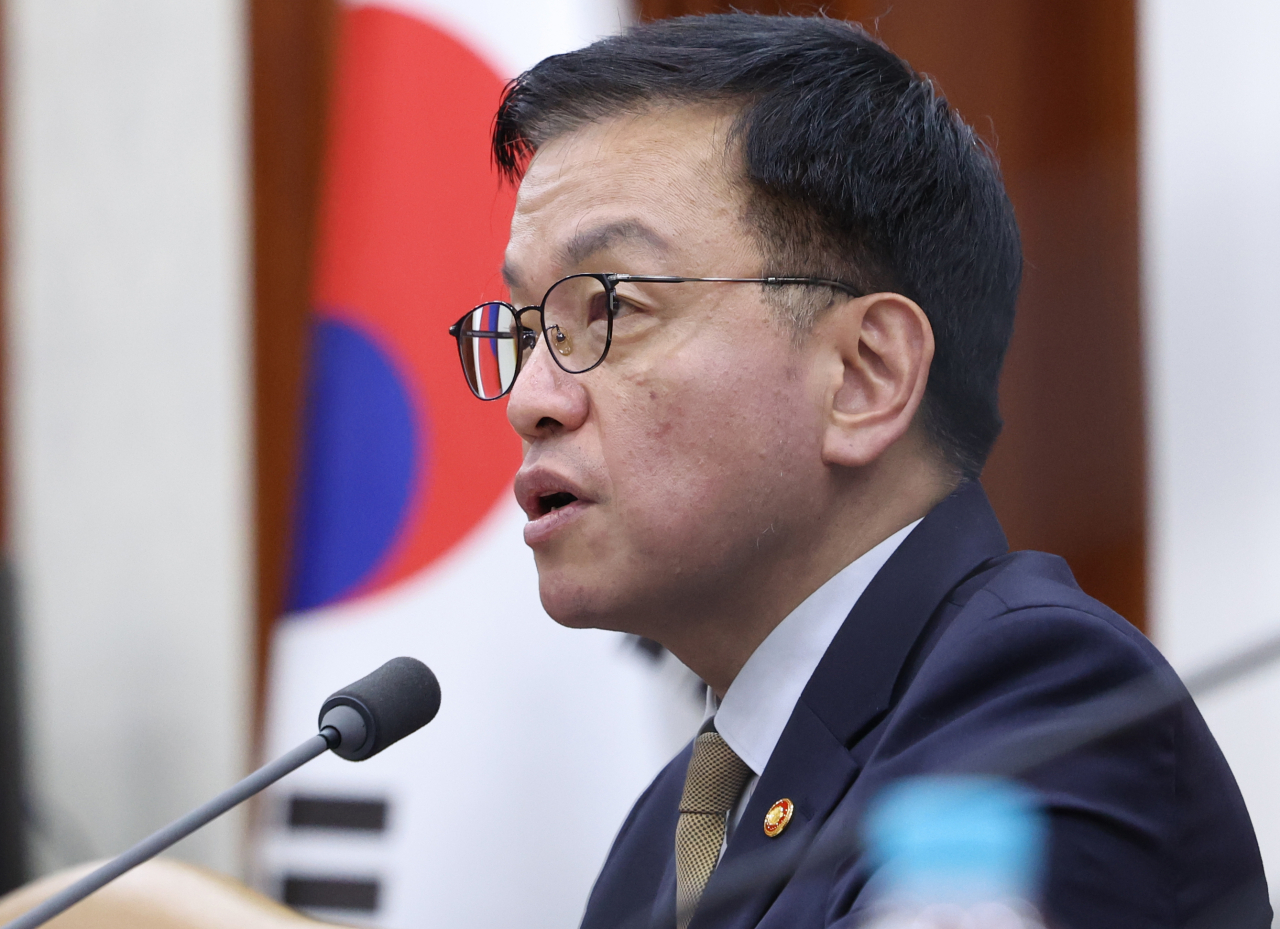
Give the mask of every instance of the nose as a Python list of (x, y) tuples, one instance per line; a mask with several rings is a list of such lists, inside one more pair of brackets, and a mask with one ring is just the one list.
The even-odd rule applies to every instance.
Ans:
[(525, 442), (531, 442), (578, 429), (586, 420), (589, 408), (588, 396), (579, 378), (562, 370), (549, 355), (544, 338), (539, 338), (538, 343), (522, 366), (509, 395), (507, 413), (508, 421)]

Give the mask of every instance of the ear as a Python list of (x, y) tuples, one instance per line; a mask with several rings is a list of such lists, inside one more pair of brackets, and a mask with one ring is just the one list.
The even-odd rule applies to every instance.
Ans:
[(908, 432), (922, 401), (934, 352), (934, 340), (931, 324), (917, 303), (899, 294), (881, 293), (859, 298), (826, 314), (817, 331), (826, 358), (830, 361), (822, 457), (827, 464), (858, 468), (872, 463)]

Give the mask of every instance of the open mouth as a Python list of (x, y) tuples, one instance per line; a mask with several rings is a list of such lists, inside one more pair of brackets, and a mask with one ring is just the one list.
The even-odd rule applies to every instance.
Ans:
[(567, 506), (577, 501), (578, 497), (571, 493), (565, 492), (556, 492), (538, 497), (539, 515), (545, 515)]

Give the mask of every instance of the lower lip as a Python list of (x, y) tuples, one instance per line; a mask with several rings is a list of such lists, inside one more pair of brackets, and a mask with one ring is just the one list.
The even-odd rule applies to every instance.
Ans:
[(576, 519), (589, 506), (585, 501), (577, 500), (566, 506), (556, 509), (526, 523), (523, 532), (526, 545), (535, 546), (548, 540), (564, 526)]

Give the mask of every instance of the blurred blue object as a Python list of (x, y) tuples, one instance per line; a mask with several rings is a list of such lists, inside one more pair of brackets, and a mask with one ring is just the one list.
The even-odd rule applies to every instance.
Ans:
[(314, 324), (304, 452), (287, 609), (292, 613), (310, 610), (339, 600), (355, 591), (374, 573), (398, 537), (419, 471), (428, 465), (421, 459), (417, 419), (412, 400), (390, 354), (372, 334), (351, 323), (322, 318)]
[(869, 854), (879, 863), (878, 890), (888, 904), (920, 906), (945, 902), (965, 906), (985, 901), (1019, 900), (1033, 903), (1037, 897), (1047, 838), (1047, 821), (1031, 791), (1003, 779), (964, 776), (929, 776), (901, 780), (882, 792), (868, 813), (864, 826)]

